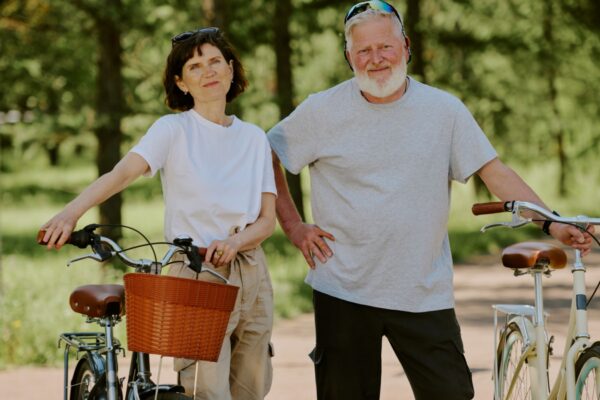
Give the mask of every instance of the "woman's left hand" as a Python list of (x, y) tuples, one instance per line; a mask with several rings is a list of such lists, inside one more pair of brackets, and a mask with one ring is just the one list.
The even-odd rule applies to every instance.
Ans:
[(220, 267), (226, 265), (234, 259), (239, 250), (241, 245), (236, 237), (233, 236), (225, 240), (216, 240), (211, 243), (207, 249), (205, 259), (215, 266)]

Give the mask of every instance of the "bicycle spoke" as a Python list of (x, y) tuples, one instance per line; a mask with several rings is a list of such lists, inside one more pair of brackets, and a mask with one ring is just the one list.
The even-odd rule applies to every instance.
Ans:
[[(527, 363), (523, 363), (519, 366), (521, 355), (521, 350), (523, 346), (522, 336), (518, 330), (515, 330), (508, 335), (505, 344), (501, 352), (502, 362), (499, 377), (499, 382), (501, 386), (502, 399), (513, 399), (518, 400), (531, 398), (531, 385), (529, 368)], [(506, 397), (511, 386), (513, 384), (510, 397)]]

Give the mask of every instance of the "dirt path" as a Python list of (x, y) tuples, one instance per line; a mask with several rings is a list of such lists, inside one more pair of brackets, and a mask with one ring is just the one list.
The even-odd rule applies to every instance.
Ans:
[[(498, 266), (496, 258), (484, 257), (469, 264), (455, 267), (456, 309), (461, 324), (467, 359), (472, 370), (477, 399), (486, 400), (492, 398), (491, 368), (493, 353), (493, 318), (491, 305), (497, 303), (532, 303), (532, 279), (527, 276), (514, 278), (509, 270)], [(274, 383), (267, 400), (308, 400), (316, 398), (312, 365), (307, 355), (314, 345), (313, 324), (312, 315), (308, 314), (289, 320), (276, 322), (273, 338), (276, 354), (274, 360)], [(15, 370), (0, 372), (0, 391), (2, 399), (12, 400), (47, 399), (61, 399), (62, 369), (21, 368)], [(549, 332), (555, 336), (554, 355), (551, 362), (551, 378), (555, 375), (558, 359), (562, 355), (564, 343), (564, 326), (568, 318), (571, 275), (568, 270), (554, 272), (553, 278), (544, 280), (545, 305), (549, 314)], [(392, 351), (385, 343), (383, 357), (382, 400), (395, 399), (409, 400), (413, 399), (407, 380)], [(600, 252), (595, 252), (585, 260), (592, 267), (588, 269), (588, 285), (591, 289), (600, 279)], [(596, 299), (590, 311), (590, 334), (598, 339), (600, 335), (600, 299)], [(164, 361), (161, 382), (174, 382), (170, 362)]]

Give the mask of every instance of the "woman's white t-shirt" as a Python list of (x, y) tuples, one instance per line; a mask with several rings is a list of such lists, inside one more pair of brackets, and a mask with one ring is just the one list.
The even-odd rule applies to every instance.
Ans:
[(151, 168), (146, 176), (153, 176), (160, 170), (165, 207), (165, 238), (170, 241), (177, 237), (190, 236), (196, 245), (207, 246), (214, 240), (224, 240), (235, 226), (241, 229), (256, 221), (260, 213), (262, 193), (276, 193), (270, 148), (263, 129), (234, 117), (232, 125), (225, 127), (209, 121), (193, 110), (174, 114), (169, 114), (158, 119), (131, 151), (143, 157)]

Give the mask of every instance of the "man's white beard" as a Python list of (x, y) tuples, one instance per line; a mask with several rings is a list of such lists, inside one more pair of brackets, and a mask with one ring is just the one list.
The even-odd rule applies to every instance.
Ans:
[(356, 72), (355, 76), (359, 87), (361, 91), (378, 98), (384, 98), (390, 96), (400, 89), (403, 83), (405, 82), (407, 74), (407, 66), (403, 59), (398, 65), (392, 68), (392, 72), (389, 78), (385, 81), (380, 83), (369, 77), (367, 72), (361, 73)]

